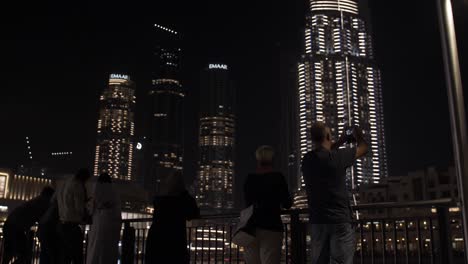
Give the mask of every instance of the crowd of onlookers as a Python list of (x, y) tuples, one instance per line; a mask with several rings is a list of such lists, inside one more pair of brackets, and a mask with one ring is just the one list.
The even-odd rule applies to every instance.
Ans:
[(2, 263), (31, 263), (31, 247), (30, 230), (37, 222), (37, 237), (40, 243), (40, 263), (84, 263), (83, 254), (83, 245), (84, 237), (82, 226), (89, 224), (90, 228), (87, 244), (87, 256), (86, 263), (116, 263), (118, 258), (118, 242), (120, 237), (121, 221), (121, 205), (118, 194), (113, 189), (110, 176), (104, 172), (98, 178), (91, 195), (87, 193), (86, 183), (90, 179), (91, 175), (87, 169), (81, 169), (73, 177), (69, 179), (56, 191), (51, 187), (45, 187), (39, 196), (15, 208), (9, 215), (3, 227), (3, 248)]
[[(80, 169), (76, 175), (68, 180), (56, 191), (51, 187), (44, 188), (39, 196), (14, 209), (9, 215), (3, 227), (3, 253), (1, 263), (31, 263), (32, 253), (30, 234), (31, 228), (37, 224), (37, 234), (40, 244), (40, 264), (57, 263), (94, 263), (118, 263), (119, 251), (118, 247), (121, 231), (121, 202), (118, 195), (113, 187), (111, 177), (105, 172), (98, 177), (91, 194), (87, 193), (86, 184), (92, 176), (87, 169)], [(162, 179), (159, 190), (154, 199), (154, 206), (155, 212), (152, 224), (147, 237), (145, 263), (185, 263), (189, 261), (189, 257), (186, 246), (186, 221), (199, 217), (200, 212), (195, 200), (186, 190), (183, 178), (181, 173), (175, 173)], [(84, 233), (82, 227), (90, 225), (87, 242), (87, 249), (86, 260), (83, 253)]]
[[(40, 264), (56, 263), (93, 264), (118, 263), (119, 251), (118, 245), (121, 233), (121, 202), (117, 193), (113, 187), (111, 178), (106, 172), (99, 176), (91, 194), (87, 193), (86, 184), (92, 176), (87, 169), (81, 169), (56, 190), (46, 186), (39, 196), (18, 207), (11, 212), (3, 226), (4, 244), (2, 264), (15, 263), (31, 263), (31, 250), (28, 246), (30, 228), (38, 223), (37, 233), (41, 248)], [(349, 194), (346, 185), (346, 169), (354, 164), (355, 160), (367, 154), (368, 146), (360, 129), (356, 127), (348, 128), (336, 142), (332, 140), (332, 132), (325, 124), (318, 122), (311, 126), (311, 133), (314, 149), (305, 155), (302, 162), (302, 173), (308, 198), (308, 208), (311, 227), (311, 242), (312, 264), (329, 263), (352, 264), (355, 245)], [(284, 176), (279, 172), (274, 170), (274, 149), (269, 146), (261, 146), (256, 150), (257, 170), (253, 173), (249, 174), (244, 184), (244, 197), (246, 207), (252, 207), (253, 211), (242, 231), (250, 234), (253, 238), (244, 248), (246, 264), (280, 264), (283, 235), (283, 224), (281, 218), (281, 209), (289, 209), (292, 205), (292, 199)], [(186, 221), (200, 217), (200, 211), (195, 200), (186, 190), (183, 177), (179, 171), (161, 178), (159, 188), (153, 202), (154, 209), (153, 222), (148, 233), (145, 254), (145, 263), (189, 263), (190, 257), (187, 246)], [(86, 260), (83, 259), (83, 228), (86, 224), (90, 226), (87, 248)]]

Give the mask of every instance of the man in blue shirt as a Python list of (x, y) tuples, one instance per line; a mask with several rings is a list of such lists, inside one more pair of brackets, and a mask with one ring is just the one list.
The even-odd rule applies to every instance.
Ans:
[[(352, 214), (350, 204), (350, 196), (346, 186), (346, 170), (354, 164), (355, 160), (365, 155), (368, 150), (368, 145), (365, 141), (361, 130), (353, 127), (350, 134), (344, 133), (337, 142), (333, 142), (330, 128), (321, 122), (316, 122), (311, 129), (312, 140), (315, 148), (303, 157), (302, 168), (308, 199), (308, 206), (312, 227), (311, 231), (312, 247), (312, 263), (316, 264), (335, 263), (352, 264), (355, 248), (355, 234), (351, 224), (352, 220)], [(339, 148), (349, 141), (355, 142), (355, 147)]]

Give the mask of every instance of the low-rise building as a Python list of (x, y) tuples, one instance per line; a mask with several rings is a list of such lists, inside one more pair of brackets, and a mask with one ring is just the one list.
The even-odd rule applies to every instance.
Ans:
[(404, 176), (394, 176), (382, 179), (379, 184), (374, 184), (360, 185), (359, 192), (360, 203), (393, 202), (406, 202), (428, 200), (433, 200), (445, 198), (458, 198), (458, 193), (455, 174), (455, 169), (452, 167), (445, 171), (439, 170), (434, 167), (428, 167), (428, 169), (411, 172)]

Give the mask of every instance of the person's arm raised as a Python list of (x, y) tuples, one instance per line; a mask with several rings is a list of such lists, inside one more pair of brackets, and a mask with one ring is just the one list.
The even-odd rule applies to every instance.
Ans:
[(367, 154), (369, 148), (368, 144), (365, 139), (361, 129), (359, 128), (355, 128), (354, 132), (355, 134), (354, 135), (357, 143), (356, 152), (356, 158), (358, 159), (362, 157)]

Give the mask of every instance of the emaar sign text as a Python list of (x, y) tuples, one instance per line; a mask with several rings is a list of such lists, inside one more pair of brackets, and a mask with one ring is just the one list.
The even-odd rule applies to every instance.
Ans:
[(130, 79), (128, 75), (118, 74), (111, 74), (110, 77), (112, 79), (121, 79), (128, 80)]
[(220, 69), (227, 70), (228, 68), (228, 66), (224, 64), (209, 64), (209, 69)]

